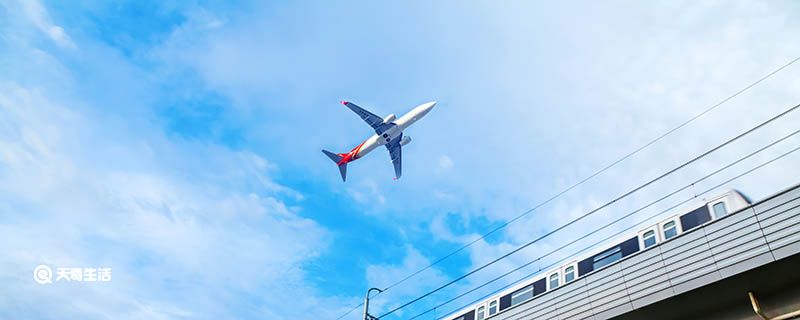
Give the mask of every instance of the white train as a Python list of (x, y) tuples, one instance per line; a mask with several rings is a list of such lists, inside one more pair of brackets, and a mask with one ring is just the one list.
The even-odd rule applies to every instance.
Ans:
[(657, 222), (636, 232), (621, 237), (602, 250), (597, 250), (585, 255), (574, 257), (558, 267), (529, 279), (500, 292), (483, 301), (460, 310), (444, 318), (450, 320), (483, 320), (495, 316), (511, 307), (525, 302), (605, 267), (639, 251), (647, 250), (662, 242), (669, 241), (683, 233), (749, 206), (751, 202), (737, 191), (730, 189), (723, 193), (712, 197), (699, 200), (683, 209), (673, 213), (666, 213), (658, 218)]

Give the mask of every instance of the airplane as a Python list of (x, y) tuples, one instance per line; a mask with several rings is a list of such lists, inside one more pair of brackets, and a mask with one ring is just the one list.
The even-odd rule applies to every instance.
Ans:
[(374, 129), (375, 134), (370, 137), (347, 153), (341, 153), (337, 154), (326, 150), (322, 150), (338, 167), (343, 181), (346, 181), (346, 171), (348, 163), (360, 158), (379, 146), (384, 145), (388, 151), (395, 170), (395, 180), (400, 178), (402, 171), (401, 150), (403, 146), (411, 142), (410, 136), (403, 136), (403, 131), (411, 125), (429, 113), (436, 104), (436, 101), (425, 103), (418, 106), (399, 118), (392, 114), (382, 118), (350, 102), (342, 101), (341, 103), (357, 114), (368, 124)]

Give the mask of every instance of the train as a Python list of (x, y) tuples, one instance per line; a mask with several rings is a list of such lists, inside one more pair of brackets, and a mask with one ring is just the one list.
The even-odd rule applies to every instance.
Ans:
[(651, 249), (660, 244), (674, 239), (682, 234), (749, 206), (752, 202), (737, 190), (729, 189), (708, 198), (702, 198), (683, 208), (674, 212), (666, 212), (649, 225), (638, 230), (634, 230), (603, 246), (598, 246), (599, 250), (590, 251), (586, 254), (567, 259), (563, 264), (492, 295), (488, 298), (466, 307), (442, 319), (449, 320), (482, 320), (491, 318), (513, 307), (545, 294), (560, 287), (568, 285), (578, 279), (614, 264), (636, 253)]

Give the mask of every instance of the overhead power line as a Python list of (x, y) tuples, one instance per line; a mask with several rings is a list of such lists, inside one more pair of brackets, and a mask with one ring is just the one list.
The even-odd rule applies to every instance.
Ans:
[[(639, 208), (592, 231), (526, 263), (486, 282), (457, 296), (419, 314), (409, 319), (410, 320), (415, 319), (434, 310), (442, 307), (452, 302), (484, 287), (528, 266), (587, 238), (625, 219), (675, 195), (690, 188), (695, 185), (768, 149), (775, 145), (784, 141), (800, 133), (799, 129), (754, 151), (682, 187), (677, 189), (666, 195)], [(631, 227), (620, 231), (590, 245), (578, 251), (579, 254), (583, 252), (631, 230), (655, 217), (672, 210), (696, 198), (695, 196), (674, 205), (655, 214), (645, 218), (636, 223)], [(520, 281), (529, 278), (542, 270), (559, 264), (562, 261), (557, 261), (526, 276), (499, 290), (503, 290)], [(757, 166), (756, 169), (760, 168), (766, 165), (797, 151), (800, 147), (797, 147), (791, 150)], [(740, 174), (718, 185), (700, 193), (702, 195), (736, 179), (744, 175)], [(750, 173), (755, 169), (751, 169), (745, 173)]]
[[(723, 186), (737, 179), (747, 175), (759, 169), (785, 157), (798, 151), (800, 147), (796, 147), (778, 156), (751, 169), (703, 191), (699, 194), (704, 194)], [(635, 225), (639, 225), (652, 218), (681, 206), (696, 198), (697, 197), (691, 197), (668, 208), (658, 213), (640, 221)], [(534, 272), (520, 278), (510, 285), (504, 287), (499, 290), (504, 290), (517, 283), (533, 276), (542, 270), (558, 265), (560, 261), (551, 264)], [(622, 234), (630, 230), (630, 228), (607, 237), (586, 247), (578, 252), (582, 253), (592, 248), (597, 245)], [(479, 299), (467, 304), (468, 306), (484, 299)], [(497, 280), (495, 279), (489, 281), (492, 282)], [(413, 319), (420, 315), (410, 318)], [(463, 296), (464, 295), (460, 295), (459, 298)]]
[(427, 266), (397, 281), (386, 287), (384, 291), (392, 288), (402, 283), (457, 253), (469, 247), (475, 243), (504, 228), (528, 214), (547, 204), (598, 175), (604, 172), (648, 147), (706, 114), (757, 85), (789, 66), (800, 60), (800, 55), (798, 57), (783, 65), (724, 99), (699, 113), (675, 127), (669, 130), (643, 145), (583, 179), (575, 183), (528, 210), (495, 228), (448, 254), (436, 260)]
[[(650, 146), (655, 143), (699, 118), (752, 88), (800, 60), (800, 55), (787, 63), (774, 70), (717, 103), (699, 113), (675, 127), (667, 131), (650, 141), (583, 179), (558, 192), (546, 200), (506, 222), (503, 223), (477, 238), (463, 245), (457, 249), (437, 259), (428, 265), (389, 285), (377, 296), (425, 271), (491, 235), (504, 228), (541, 207), (564, 195), (568, 192), (592, 179), (596, 176), (606, 171)], [(362, 302), (335, 320), (340, 320), (362, 306)]]
[(474, 269), (455, 279), (406, 303), (395, 308), (379, 317), (382, 318), (418, 301), (455, 283), (496, 263), (563, 229), (603, 209), (669, 175), (724, 147), (755, 131), (792, 112), (800, 108), (800, 105), (796, 105), (742, 133), (703, 153), (688, 161), (629, 191), (606, 203), (566, 223), (499, 257), (479, 267)]
[(343, 318), (351, 313), (362, 306), (363, 306), (363, 302), (360, 303), (342, 315), (337, 318), (336, 320), (339, 320)]

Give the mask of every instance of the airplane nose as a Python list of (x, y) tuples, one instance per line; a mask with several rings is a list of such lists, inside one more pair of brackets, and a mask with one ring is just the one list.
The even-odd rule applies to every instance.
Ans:
[(423, 104), (423, 109), (425, 113), (426, 113), (433, 109), (434, 106), (436, 105), (437, 101), (433, 101), (425, 104)]
[(412, 112), (418, 117), (421, 117), (426, 115), (429, 111), (433, 109), (437, 102), (436, 101), (432, 101), (432, 102), (425, 103), (418, 106), (414, 108)]

